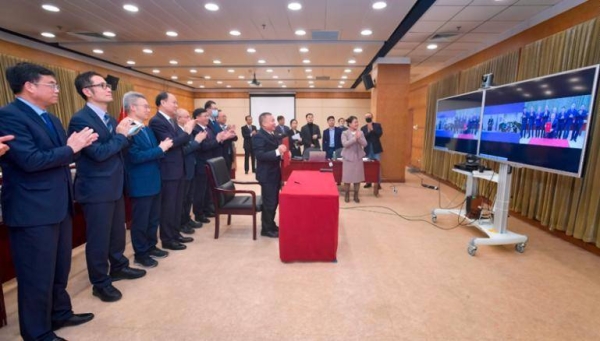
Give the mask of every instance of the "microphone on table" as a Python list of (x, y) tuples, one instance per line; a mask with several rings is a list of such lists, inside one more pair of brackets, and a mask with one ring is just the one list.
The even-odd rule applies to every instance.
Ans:
[(426, 184), (422, 183), (424, 184), (421, 184), (421, 186), (429, 189), (437, 190), (440, 189), (436, 186)]

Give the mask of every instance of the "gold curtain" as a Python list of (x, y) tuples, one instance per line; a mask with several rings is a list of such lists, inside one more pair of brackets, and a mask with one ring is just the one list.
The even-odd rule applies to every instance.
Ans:
[[(451, 171), (454, 164), (463, 161), (464, 156), (432, 150), (437, 99), (476, 90), (480, 86), (481, 76), (486, 73), (494, 73), (494, 80), (497, 85), (528, 79), (596, 64), (600, 62), (600, 23), (594, 19), (528, 45), (522, 49), (493, 59), (447, 77), (429, 86), (427, 117), (427, 126), (424, 151), (424, 170), (429, 173), (463, 188), (466, 179)], [(549, 229), (563, 231), (567, 234), (600, 247), (600, 236), (598, 232), (600, 221), (600, 169), (597, 157), (600, 153), (600, 140), (600, 119), (593, 117), (592, 122), (583, 179), (579, 179), (525, 168), (518, 168), (514, 170), (511, 192), (510, 209), (536, 220)], [(479, 188), (479, 194), (494, 198), (496, 190), (483, 183)], [(598, 115), (599, 103), (596, 99), (594, 115)], [(487, 162), (494, 170), (498, 166), (492, 162)]]
[[(74, 82), (78, 74), (76, 71), (50, 65), (43, 65), (55, 73), (56, 79), (60, 86), (59, 99), (58, 103), (48, 108), (48, 111), (53, 113), (58, 117), (65, 128), (68, 126), (69, 121), (73, 114), (82, 108), (85, 102), (77, 93), (75, 89)], [(5, 72), (7, 68), (21, 62), (26, 62), (27, 60), (7, 55), (0, 54), (0, 70), (2, 74), (0, 77), (0, 106), (4, 106), (14, 100), (14, 96), (5, 78)], [(117, 118), (121, 109), (121, 99), (126, 92), (133, 90), (133, 85), (121, 82), (118, 87), (117, 91), (113, 91), (113, 95), (114, 101), (108, 105), (108, 113)]]

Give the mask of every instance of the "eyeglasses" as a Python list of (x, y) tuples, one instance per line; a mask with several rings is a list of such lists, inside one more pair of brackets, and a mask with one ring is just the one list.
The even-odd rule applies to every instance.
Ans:
[(100, 83), (98, 84), (94, 84), (84, 87), (87, 88), (96, 87), (100, 87), (105, 90), (106, 89), (112, 89), (112, 85), (107, 83)]
[(134, 104), (134, 106), (142, 107), (146, 109), (150, 109), (151, 107), (147, 104)]
[(60, 88), (59, 84), (55, 83), (32, 83), (35, 85), (40, 85), (47, 86), (53, 88), (54, 91), (59, 91), (60, 89)]

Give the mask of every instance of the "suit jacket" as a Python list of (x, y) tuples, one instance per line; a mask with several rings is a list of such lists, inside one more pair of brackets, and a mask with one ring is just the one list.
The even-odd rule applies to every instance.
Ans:
[(383, 152), (383, 151), (380, 139), (383, 134), (383, 132), (381, 124), (373, 122), (373, 131), (369, 132), (366, 124), (361, 129), (367, 141), (368, 145), (364, 149), (366, 154), (368, 155), (369, 151), (368, 149), (371, 144), (373, 147), (373, 153), (377, 154)]
[[(191, 180), (194, 178), (195, 172), (196, 159), (195, 152), (200, 149), (201, 145), (193, 139), (193, 135), (188, 143), (183, 146), (184, 160), (184, 166), (185, 180)], [(181, 128), (180, 126), (180, 130), (185, 133)]]
[(302, 146), (302, 142), (292, 140), (292, 136), (301, 132), (290, 129), (288, 132), (288, 134), (290, 145), (289, 143), (290, 150), (292, 157), (302, 157), (302, 154), (300, 148)]
[(170, 137), (173, 141), (173, 146), (166, 152), (164, 157), (161, 161), (161, 180), (166, 181), (179, 180), (183, 178), (185, 174), (184, 163), (184, 154), (183, 147), (190, 141), (191, 137), (178, 127), (176, 129), (169, 120), (167, 120), (162, 114), (158, 113), (150, 119), (149, 126), (154, 133), (158, 141), (162, 141)]
[[(277, 125), (274, 132), (275, 136), (277, 136), (280, 140), (288, 135), (288, 134), (290, 130), (289, 126), (283, 125), (284, 126)], [(281, 130), (282, 128), (283, 127), (283, 131)]]
[(248, 150), (252, 149), (252, 137), (251, 133), (254, 131), (258, 131), (257, 130), (256, 126), (252, 125), (250, 130), (247, 125), (245, 125), (241, 127), (241, 131), (244, 142), (243, 144), (243, 148)]
[(130, 143), (125, 153), (126, 185), (127, 192), (130, 197), (137, 197), (152, 196), (160, 193), (161, 187), (160, 164), (161, 159), (164, 158), (164, 152), (158, 146), (159, 144), (154, 134), (149, 128), (145, 127), (142, 131), (130, 138)]
[(196, 159), (195, 174), (200, 175), (206, 174), (206, 170), (205, 168), (207, 160), (216, 157), (221, 156), (221, 148), (220, 144), (216, 140), (216, 136), (210, 125), (205, 129), (198, 125), (196, 125), (192, 132), (192, 136), (194, 136), (201, 132), (207, 131), (207, 136), (202, 142), (199, 149), (196, 150), (194, 154)]
[[(334, 127), (335, 131), (333, 139), (334, 139), (334, 149), (336, 150), (340, 148), (342, 148), (342, 144), (341, 137), (343, 131), (342, 129), (338, 127)], [(323, 130), (323, 150), (326, 150), (330, 145), (330, 132), (329, 128), (327, 128)]]
[(281, 181), (281, 170), (280, 166), (281, 162), (281, 156), (277, 156), (275, 151), (279, 145), (279, 141), (277, 137), (261, 129), (253, 138), (252, 142), (255, 155), (257, 161), (256, 178), (260, 183), (270, 183), (279, 184)]
[(357, 140), (356, 140), (351, 131), (348, 129), (342, 133), (341, 141), (342, 140), (343, 149), (341, 154), (344, 160), (351, 161), (357, 161), (365, 157), (366, 153), (364, 149), (367, 145), (367, 141), (364, 135)]
[(56, 224), (64, 220), (68, 213), (72, 213), (71, 175), (68, 165), (75, 160), (72, 148), (66, 146), (66, 134), (60, 121), (54, 115), (48, 114), (58, 134), (58, 141), (48, 129), (42, 118), (26, 104), (19, 100), (15, 101), (0, 109), (0, 136), (9, 135), (14, 135), (15, 139), (6, 143), (12, 148), (0, 159), (3, 175), (3, 180), (1, 198), (3, 219), (6, 225), (12, 227), (20, 227)]
[(76, 162), (76, 174), (74, 184), (75, 200), (81, 203), (97, 203), (115, 201), (122, 197), (124, 190), (124, 182), (125, 178), (122, 151), (128, 144), (128, 139), (124, 136), (115, 132), (117, 125), (116, 119), (109, 117), (114, 131), (110, 132), (105, 124), (89, 106), (85, 105), (82, 109), (74, 114), (69, 124), (69, 134), (80, 131), (86, 127), (93, 129), (99, 136), (97, 141), (82, 150)]
[(321, 132), (319, 127), (317, 124), (313, 124), (313, 130), (312, 134), (316, 134), (318, 139), (314, 140), (313, 141), (309, 128), (308, 123), (301, 128), (301, 134), (302, 142), (305, 148), (310, 148), (313, 143), (315, 148), (321, 148), (319, 140), (321, 137)]

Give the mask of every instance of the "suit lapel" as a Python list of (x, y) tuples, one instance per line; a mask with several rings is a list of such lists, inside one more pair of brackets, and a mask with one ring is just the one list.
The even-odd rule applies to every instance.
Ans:
[[(30, 107), (26, 104), (17, 99), (14, 103), (17, 107), (27, 114), (27, 116), (41, 128), (45, 131), (50, 141), (55, 145), (60, 146), (64, 139), (64, 136), (63, 136), (59, 136), (59, 141), (56, 141), (53, 134), (49, 131), (48, 127), (42, 118)], [(55, 121), (52, 114), (47, 115), (50, 117), (57, 131), (57, 135), (61, 135), (60, 131), (58, 126), (62, 129), (62, 125), (57, 119)], [(62, 131), (63, 135), (64, 135), (64, 129)]]
[(111, 135), (111, 134), (106, 125), (98, 116), (89, 106), (85, 105), (84, 110), (85, 113), (95, 122), (96, 126), (101, 126), (104, 132), (107, 134)]
[(174, 133), (174, 136), (177, 136), (177, 131), (175, 131), (175, 127), (173, 125), (170, 120), (166, 119), (160, 112), (157, 112), (156, 115), (161, 119), (170, 127), (170, 131)]

